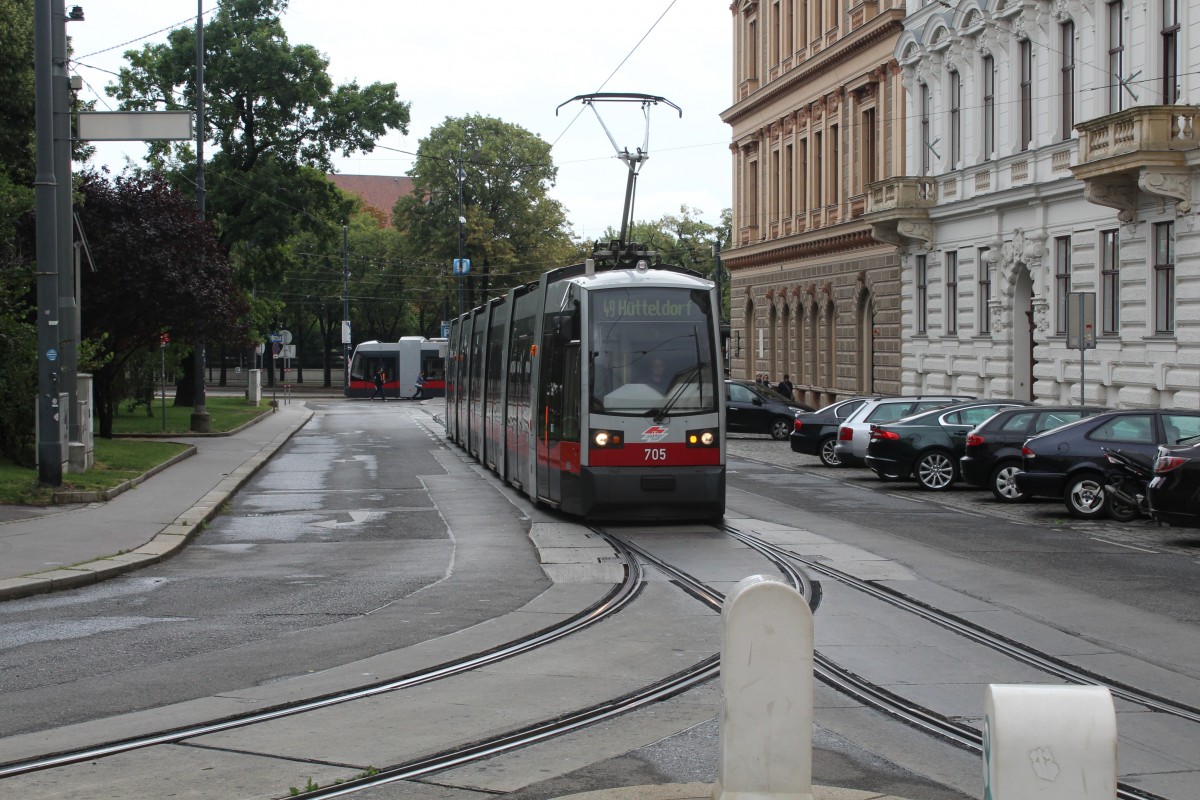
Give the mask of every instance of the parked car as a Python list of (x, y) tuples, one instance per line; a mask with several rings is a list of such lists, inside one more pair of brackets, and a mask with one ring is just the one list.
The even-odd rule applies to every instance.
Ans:
[(1154, 477), (1147, 488), (1147, 498), (1151, 516), (1157, 521), (1175, 527), (1200, 527), (1200, 441), (1185, 439), (1186, 444), (1160, 446), (1157, 450), (1154, 466)]
[(870, 429), (865, 459), (866, 465), (883, 480), (906, 480), (914, 477), (922, 488), (938, 491), (949, 489), (958, 478), (958, 462), (965, 448), (968, 433), (1001, 410), (1030, 405), (1027, 401), (1007, 400), (989, 400), (964, 402), (918, 414), (888, 424), (873, 424)]
[(857, 466), (864, 464), (870, 425), (892, 422), (908, 416), (948, 405), (952, 403), (976, 399), (969, 396), (939, 395), (927, 395), (870, 399), (849, 416), (839, 427), (835, 453), (842, 463)]
[(1107, 464), (1102, 448), (1108, 447), (1155, 456), (1159, 445), (1176, 444), (1200, 436), (1200, 412), (1176, 409), (1142, 409), (1100, 413), (1031, 438), (1023, 446), (1022, 472), (1015, 474), (1016, 488), (1032, 497), (1062, 498), (1072, 516), (1085, 519), (1102, 517), (1106, 512), (1103, 487)]
[(730, 379), (725, 381), (727, 410), (726, 421), (726, 430), (730, 432), (769, 434), (776, 440), (783, 440), (788, 438), (794, 426), (794, 420), (797, 413), (813, 411), (812, 407), (787, 398), (772, 389), (751, 381)]
[(963, 481), (971, 485), (990, 489), (997, 499), (1007, 502), (1018, 502), (1028, 498), (1018, 489), (1014, 477), (1021, 469), (1021, 447), (1028, 438), (1089, 416), (1111, 410), (1102, 407), (1090, 406), (1035, 406), (1007, 409), (994, 415), (967, 435), (963, 454), (959, 461), (959, 473)]
[(840, 400), (815, 411), (800, 414), (796, 416), (790, 438), (790, 445), (793, 452), (818, 456), (822, 464), (829, 467), (841, 466), (841, 462), (835, 451), (839, 425), (868, 400), (879, 396), (862, 396)]

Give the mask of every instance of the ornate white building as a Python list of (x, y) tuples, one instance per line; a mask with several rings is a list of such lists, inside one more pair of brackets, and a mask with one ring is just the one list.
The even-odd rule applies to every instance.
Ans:
[[(1120, 407), (1200, 406), (1200, 232), (1194, 211), (1200, 153), (1195, 129), (1200, 51), (1183, 45), (1200, 40), (1200, 0), (929, 0), (910, 0), (896, 52), (907, 96), (905, 175), (870, 185), (866, 218), (876, 238), (901, 247), (901, 382), (905, 392), (949, 391), (1060, 402), (1080, 401)], [(1068, 326), (1073, 293), (1090, 293), (1095, 303), (1094, 328), (1081, 329), (1096, 345), (1082, 354)]]

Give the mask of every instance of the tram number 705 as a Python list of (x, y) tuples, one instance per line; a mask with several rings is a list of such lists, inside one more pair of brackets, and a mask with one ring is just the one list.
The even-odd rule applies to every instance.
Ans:
[(667, 449), (664, 447), (660, 448), (646, 448), (644, 451), (644, 460), (646, 461), (659, 462), (667, 460)]

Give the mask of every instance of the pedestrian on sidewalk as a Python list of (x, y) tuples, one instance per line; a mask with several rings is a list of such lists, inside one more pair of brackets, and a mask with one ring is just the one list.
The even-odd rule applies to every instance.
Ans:
[(374, 376), (374, 384), (375, 388), (370, 398), (372, 402), (378, 394), (382, 402), (386, 402), (386, 396), (384, 392), (385, 374), (383, 368), (378, 368)]

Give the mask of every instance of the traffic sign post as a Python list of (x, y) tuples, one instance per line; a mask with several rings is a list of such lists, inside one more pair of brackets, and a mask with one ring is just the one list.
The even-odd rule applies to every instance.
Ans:
[(1085, 405), (1085, 359), (1084, 354), (1086, 349), (1095, 349), (1096, 345), (1095, 317), (1096, 311), (1096, 292), (1069, 292), (1067, 308), (1067, 347), (1079, 349), (1080, 355), (1080, 404)]

